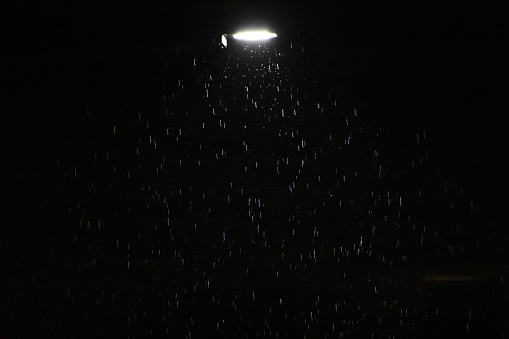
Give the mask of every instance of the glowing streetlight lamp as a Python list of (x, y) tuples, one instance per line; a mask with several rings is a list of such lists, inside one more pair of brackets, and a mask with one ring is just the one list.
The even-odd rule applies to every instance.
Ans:
[(235, 34), (233, 34), (233, 38), (238, 40), (257, 41), (267, 40), (273, 38), (277, 37), (277, 34), (265, 31), (248, 31), (244, 32), (240, 32)]
[(270, 39), (277, 37), (277, 34), (268, 31), (254, 30), (252, 31), (244, 31), (233, 34), (223, 34), (221, 38), (221, 42), (224, 47), (227, 47), (229, 38), (232, 38), (236, 40), (251, 42), (264, 42)]

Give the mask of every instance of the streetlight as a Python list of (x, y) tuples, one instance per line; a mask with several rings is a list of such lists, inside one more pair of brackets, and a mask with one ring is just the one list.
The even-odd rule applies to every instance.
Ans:
[(252, 31), (244, 31), (233, 34), (223, 34), (221, 40), (224, 47), (227, 47), (229, 37), (232, 37), (237, 40), (261, 42), (277, 37), (277, 34), (268, 31), (254, 30)]
[(244, 32), (240, 32), (232, 35), (234, 38), (238, 40), (257, 41), (261, 41), (266, 40), (277, 37), (277, 34), (266, 31), (248, 31)]

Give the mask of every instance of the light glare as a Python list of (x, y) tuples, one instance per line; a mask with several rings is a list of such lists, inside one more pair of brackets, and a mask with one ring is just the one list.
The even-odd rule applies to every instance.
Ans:
[(248, 31), (246, 32), (241, 32), (233, 35), (234, 38), (240, 40), (256, 41), (261, 40), (267, 40), (278, 36), (274, 33), (272, 33), (265, 31)]

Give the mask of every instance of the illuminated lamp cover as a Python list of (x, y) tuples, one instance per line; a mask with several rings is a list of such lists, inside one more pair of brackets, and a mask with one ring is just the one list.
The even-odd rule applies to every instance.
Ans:
[(277, 37), (277, 34), (268, 32), (266, 31), (248, 31), (244, 32), (240, 32), (233, 35), (234, 38), (240, 40), (254, 41), (267, 40), (272, 38)]

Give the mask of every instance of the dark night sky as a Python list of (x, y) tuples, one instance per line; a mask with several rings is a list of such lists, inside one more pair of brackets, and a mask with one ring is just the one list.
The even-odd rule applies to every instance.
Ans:
[[(420, 1), (407, 4), (402, 1), (281, 1), (275, 6), (268, 1), (218, 1), (135, 5), (130, 2), (104, 6), (102, 1), (73, 2), (53, 0), (35, 4), (24, 0), (0, 5), (1, 116), (5, 205), (0, 220), (0, 269), (6, 273), (0, 280), (0, 337), (21, 333), (30, 337), (27, 324), (33, 322), (35, 333), (112, 337), (112, 333), (161, 336), (169, 329), (174, 337), (215, 333), (222, 337), (260, 334), (270, 326), (271, 334), (320, 336), (333, 330), (360, 336), (371, 334), (416, 337), (465, 331), (465, 318), (478, 331), (499, 335), (509, 311), (506, 216), (509, 186), (506, 124), (506, 83), (507, 5), (478, 6), (461, 2)], [(263, 125), (272, 112), (259, 108), (253, 116), (209, 115), (210, 108), (237, 110), (251, 105), (248, 100), (240, 101), (249, 78), (266, 68), (254, 66), (266, 56), (219, 49), (220, 36), (248, 25), (265, 25), (278, 33), (285, 56), (277, 60), (292, 80), (280, 87), (298, 97), (278, 103), (288, 113), (299, 99), (306, 114)], [(437, 268), (443, 272), (486, 272), (481, 285), (428, 284), (416, 272)], [(296, 173), (303, 154), (323, 153), (328, 154), (300, 175), (295, 194), (278, 186)], [(384, 206), (368, 194), (403, 194), (403, 208)], [(262, 211), (261, 228), (268, 227), (262, 238), (242, 216)], [(170, 229), (153, 227), (165, 212), (163, 198), (173, 218)], [(310, 145), (295, 152), (292, 133), (300, 130)], [(295, 216), (310, 236), (288, 236), (299, 223), (286, 217)], [(337, 209), (338, 198), (351, 197), (358, 205)], [(318, 326), (315, 314), (322, 294), (322, 321), (328, 328)], [(358, 175), (366, 180), (339, 181), (338, 167), (350, 178)], [(250, 199), (227, 185), (231, 182), (254, 194)], [(279, 260), (282, 238), (289, 261)], [(246, 266), (260, 277), (247, 279), (243, 276)], [(282, 166), (280, 154), (290, 154), (290, 166)], [(360, 235), (364, 235), (364, 251), (355, 253)], [(256, 160), (268, 167), (244, 170)], [(164, 118), (160, 105), (178, 113)], [(166, 159), (164, 175), (159, 175), (160, 156)], [(291, 40), (306, 50), (285, 49)], [(153, 253), (157, 247), (168, 256), (167, 262)], [(131, 256), (134, 269), (126, 270), (126, 254)], [(246, 57), (237, 69), (232, 55)], [(175, 194), (179, 189), (193, 186), (193, 193)], [(343, 303), (342, 327), (335, 316)], [(229, 64), (229, 80), (218, 80)], [(211, 99), (202, 96), (207, 85), (211, 87)], [(191, 159), (184, 168), (175, 166), (182, 159)], [(322, 261), (313, 267), (314, 249)], [(283, 280), (274, 279), (274, 267), (278, 268)], [(285, 302), (282, 310), (276, 308), (281, 294)], [(255, 209), (257, 196), (267, 205)], [(218, 328), (225, 317), (232, 327)], [(374, 297), (373, 283), (384, 292)], [(112, 319), (109, 331), (104, 329), (104, 320)], [(225, 148), (230, 158), (217, 156)], [(94, 184), (100, 195), (89, 194)], [(232, 130), (223, 136), (225, 122)], [(229, 260), (226, 253), (241, 250)], [(332, 108), (331, 92), (339, 108)], [(321, 116), (318, 102), (327, 108)], [(344, 145), (353, 136), (352, 149)], [(103, 221), (103, 233), (94, 228)], [(371, 234), (366, 225), (378, 225)], [(404, 307), (414, 311), (402, 317)], [(425, 192), (422, 201), (415, 194)], [(193, 213), (186, 211), (192, 201)]]
[[(5, 89), (18, 95), (26, 83), (25, 77), (37, 77), (45, 72), (52, 72), (57, 76), (75, 61), (87, 66), (87, 60), (110, 58), (120, 55), (151, 55), (163, 53), (170, 47), (198, 44), (248, 23), (262, 23), (282, 32), (301, 33), (307, 36), (311, 49), (308, 57), (316, 59), (317, 68), (328, 68), (323, 72), (333, 79), (344, 68), (334, 63), (346, 48), (355, 48), (361, 56), (358, 62), (366, 62), (362, 90), (378, 104), (382, 101), (389, 106), (393, 96), (408, 98), (408, 102), (419, 103), (418, 109), (429, 110), (425, 106), (435, 101), (448, 105), (460, 104), (469, 110), (495, 107), (502, 96), (502, 90), (499, 84), (505, 33), (504, 10), (501, 6), (481, 7), (451, 2), (446, 6), (435, 3), (407, 5), (392, 0), (381, 6), (369, 1), (355, 2), (351, 1), (335, 2), (317, 1), (310, 4), (284, 3), (274, 6), (267, 2), (260, 3), (223, 1), (216, 4), (156, 5), (149, 6), (123, 5), (106, 7), (97, 1), (79, 5), (50, 0), (48, 4), (3, 6), (2, 21), (6, 79), (20, 82)], [(433, 108), (430, 113), (420, 113), (446, 119), (448, 124), (455, 124), (459, 117), (468, 115), (457, 112), (437, 112)], [(470, 119), (463, 120), (470, 127), (479, 123)], [(404, 111), (404, 107), (396, 107), (395, 111)]]
[[(308, 52), (306, 56), (314, 66), (323, 82), (334, 85), (339, 78), (348, 79), (343, 82), (377, 120), (394, 130), (395, 138), (408, 123), (433, 127), (445, 144), (443, 149), (449, 149), (444, 157), (458, 156), (462, 167), (463, 152), (474, 149), (480, 157), (476, 175), (488, 176), (490, 191), (507, 186), (507, 178), (503, 173), (505, 135), (502, 122), (505, 104), (503, 84), (506, 26), (505, 7), (495, 5), (482, 7), (450, 1), (446, 6), (435, 1), (410, 5), (391, 0), (382, 5), (370, 1), (316, 2), (309, 4), (283, 2), (274, 7), (270, 2), (227, 1), (211, 4), (190, 3), (173, 5), (133, 5), (103, 6), (100, 1), (74, 4), (58, 1), (50, 1), (45, 4), (18, 3), (4, 6), (2, 13), (4, 90), (11, 113), (2, 117), (12, 123), (11, 134), (32, 127), (36, 129), (45, 121), (72, 119), (72, 115), (54, 107), (43, 116), (38, 111), (53, 98), (64, 101), (88, 100), (81, 95), (90, 87), (90, 77), (100, 70), (94, 66), (105, 60), (135, 58), (140, 59), (163, 55), (173, 48), (195, 46), (249, 23), (261, 23), (288, 34), (302, 34), (307, 38)], [(350, 61), (361, 67), (352, 69)], [(109, 69), (112, 79), (115, 69)], [(502, 193), (496, 198), (505, 199)]]

